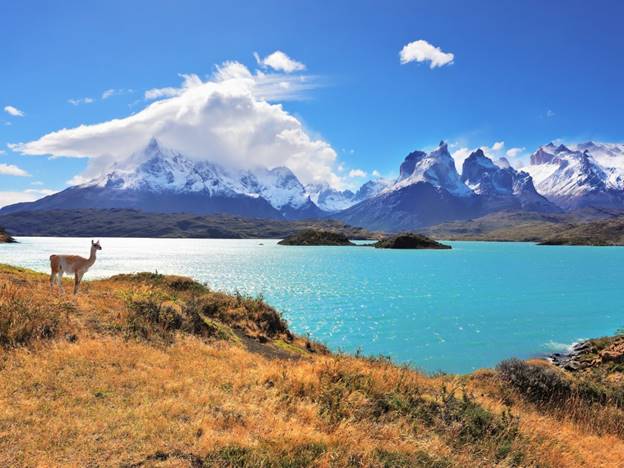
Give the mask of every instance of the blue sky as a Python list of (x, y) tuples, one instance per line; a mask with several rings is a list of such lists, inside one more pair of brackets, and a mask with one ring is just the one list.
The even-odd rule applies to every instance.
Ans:
[[(267, 1), (242, 2), (166, 1), (46, 2), (1, 2), (0, 11), (4, 21), (0, 33), (0, 110), (12, 105), (0, 115), (0, 173), (0, 201), (38, 197), (42, 190), (58, 190), (87, 167), (88, 158), (23, 155), (6, 145), (35, 141), (56, 130), (123, 119), (153, 104), (144, 98), (147, 89), (181, 86), (180, 74), (195, 74), (207, 81), (219, 63), (237, 60), (251, 71), (280, 72), (257, 64), (253, 52), (265, 57), (278, 49), (305, 66), (305, 70), (287, 76), (303, 75), (315, 85), (294, 97), (270, 99), (299, 121), (312, 142), (323, 141), (337, 153), (332, 168), (345, 184), (361, 183), (367, 179), (347, 176), (350, 170), (393, 174), (408, 151), (432, 147), (442, 138), (452, 143), (455, 150), (504, 143), (500, 156), (512, 148), (524, 148), (519, 158), (552, 139), (622, 141), (624, 97), (624, 35), (621, 31), (624, 3), (617, 1), (480, 1), (307, 2)], [(454, 56), (452, 62), (433, 68), (428, 61), (401, 64), (399, 53), (404, 46), (420, 39)], [(113, 89), (114, 94), (103, 100), (103, 92)], [(69, 103), (89, 97), (93, 102)], [(30, 175), (19, 177), (17, 168)], [(64, 149), (51, 152), (60, 156)]]

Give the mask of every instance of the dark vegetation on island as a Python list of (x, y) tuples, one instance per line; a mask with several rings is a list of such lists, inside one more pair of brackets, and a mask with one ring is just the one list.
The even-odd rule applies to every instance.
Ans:
[(340, 232), (326, 231), (309, 229), (301, 231), (289, 236), (278, 242), (279, 245), (302, 246), (351, 246), (356, 245), (349, 240), (349, 239), (346, 235)]
[(257, 238), (283, 238), (305, 229), (316, 229), (343, 233), (351, 239), (366, 239), (378, 237), (378, 234), (334, 220), (311, 220), (293, 221), (266, 219), (245, 218), (231, 215), (199, 215), (184, 213), (155, 213), (124, 209), (75, 209), (73, 210), (27, 211), (0, 216), (0, 224), (14, 236), (100, 237), (143, 237), (166, 238), (229, 238), (234, 239)]
[(85, 467), (105, 461), (110, 466), (322, 466), (411, 467), (552, 466), (617, 466), (624, 456), (623, 337), (593, 340), (583, 360), (591, 365), (566, 370), (543, 360), (502, 362), (497, 368), (464, 375), (426, 375), (408, 367), (395, 365), (388, 358), (332, 353), (320, 344), (291, 332), (281, 314), (259, 298), (221, 293), (185, 277), (141, 273), (85, 282), (79, 296), (50, 294), (47, 275), (0, 264), (0, 382), (0, 466), (77, 464)]
[(373, 244), (374, 248), (393, 249), (451, 249), (452, 247), (436, 241), (426, 236), (414, 233), (404, 233), (393, 236), (384, 238)]
[(0, 243), (14, 243), (16, 242), (14, 238), (9, 235), (4, 229), (0, 227)]

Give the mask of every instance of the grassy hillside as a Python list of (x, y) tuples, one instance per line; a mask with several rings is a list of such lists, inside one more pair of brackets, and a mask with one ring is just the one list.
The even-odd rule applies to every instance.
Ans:
[(183, 213), (151, 213), (134, 210), (120, 209), (78, 209), (76, 210), (62, 210), (21, 212), (0, 216), (0, 222), (13, 236), (110, 237), (155, 237), (180, 238), (282, 238), (305, 229), (314, 229), (341, 232), (353, 239), (364, 239), (375, 237), (374, 233), (333, 220), (284, 221), (280, 220), (243, 218), (230, 215), (198, 215)]
[(83, 282), (83, 292), (78, 296), (50, 294), (47, 276), (2, 264), (0, 280), (0, 466), (243, 466), (289, 467), (312, 466), (438, 467), (459, 466), (614, 466), (624, 458), (624, 418), (615, 389), (622, 374), (618, 366), (602, 376), (577, 376), (544, 363), (507, 362), (497, 370), (485, 370), (466, 376), (437, 375), (432, 377), (382, 359), (329, 353), (323, 346), (292, 334), (278, 312), (258, 298), (221, 294), (187, 278), (144, 273)]

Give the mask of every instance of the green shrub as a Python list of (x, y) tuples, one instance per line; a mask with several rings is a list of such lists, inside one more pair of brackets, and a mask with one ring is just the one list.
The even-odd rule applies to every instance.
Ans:
[(513, 357), (498, 364), (497, 368), (502, 379), (521, 394), (528, 400), (536, 404), (546, 406), (554, 406), (562, 404), (572, 396), (573, 390), (571, 382), (563, 376), (561, 372), (541, 365), (532, 365)]

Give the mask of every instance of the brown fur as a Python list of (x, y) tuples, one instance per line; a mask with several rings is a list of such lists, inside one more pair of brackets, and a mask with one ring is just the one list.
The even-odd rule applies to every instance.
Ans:
[(99, 242), (92, 241), (91, 246), (90, 255), (88, 259), (77, 255), (51, 255), (50, 258), (51, 273), (50, 278), (50, 287), (53, 288), (55, 279), (61, 292), (64, 292), (62, 285), (62, 277), (64, 273), (74, 274), (74, 294), (78, 293), (79, 287), (83, 276), (96, 261), (96, 251), (102, 249)]

